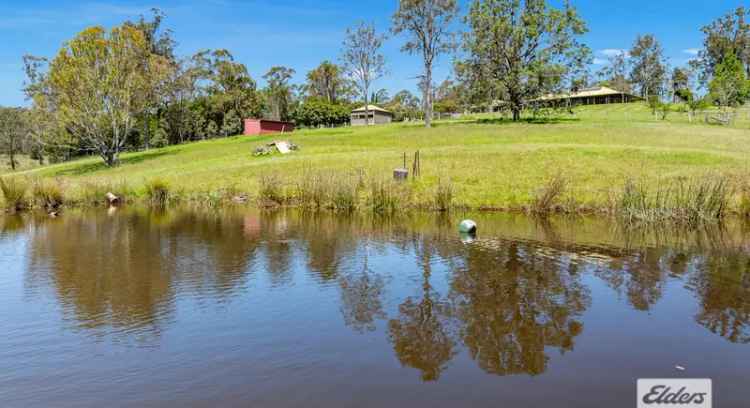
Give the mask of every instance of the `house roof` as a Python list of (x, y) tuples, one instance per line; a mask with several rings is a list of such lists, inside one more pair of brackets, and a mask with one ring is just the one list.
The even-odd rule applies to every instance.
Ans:
[(359, 108), (353, 110), (352, 113), (362, 113), (368, 110), (372, 112), (381, 112), (391, 114), (391, 112), (375, 105), (367, 105), (367, 109), (363, 106)]
[(604, 86), (599, 87), (587, 88), (582, 89), (579, 91), (566, 94), (551, 94), (545, 95), (535, 100), (540, 101), (562, 99), (575, 98), (596, 97), (601, 96), (622, 95), (627, 93), (623, 92)]

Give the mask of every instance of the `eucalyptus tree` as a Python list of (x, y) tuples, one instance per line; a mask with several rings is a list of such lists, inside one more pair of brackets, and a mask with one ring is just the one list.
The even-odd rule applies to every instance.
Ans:
[(273, 66), (263, 77), (267, 82), (267, 87), (265, 91), (266, 99), (266, 106), (268, 110), (270, 118), (276, 120), (288, 120), (290, 115), (290, 107), (292, 100), (292, 90), (289, 83), (295, 73), (294, 69), (281, 66)]
[(15, 156), (22, 150), (23, 143), (28, 133), (26, 112), (23, 108), (0, 107), (0, 151), (8, 155), (9, 161), (9, 165), (13, 171), (16, 169), (18, 163)]
[(663, 50), (657, 39), (651, 34), (638, 35), (630, 51), (629, 50), (631, 65), (630, 80), (637, 89), (641, 97), (648, 100), (661, 97), (664, 91), (664, 86), (667, 76), (667, 65), (663, 54)]
[(306, 76), (307, 81), (305, 88), (308, 97), (322, 100), (331, 104), (335, 104), (343, 101), (349, 96), (350, 90), (350, 83), (344, 76), (343, 68), (329, 61), (323, 61), (319, 66), (308, 72)]
[(432, 89), (434, 64), (439, 56), (454, 49), (456, 45), (452, 34), (450, 30), (451, 24), (458, 14), (459, 8), (456, 0), (400, 0), (398, 9), (393, 16), (393, 23), (392, 32), (396, 34), (407, 33), (409, 37), (408, 41), (402, 46), (402, 51), (412, 54), (418, 53), (422, 56), (423, 70), (421, 77), (423, 96), (423, 102), (425, 125), (428, 129), (431, 125), (433, 109), (433, 93)]
[(366, 119), (368, 125), (370, 120), (369, 101), (369, 91), (373, 83), (385, 75), (386, 71), (385, 59), (381, 52), (382, 45), (386, 37), (377, 33), (374, 25), (361, 22), (357, 27), (348, 29), (343, 44), (342, 59), (345, 70), (354, 82), (360, 95), (364, 99)]
[[(159, 67), (165, 64), (165, 58), (152, 53), (143, 31), (131, 24), (123, 24), (108, 31), (101, 27), (91, 27), (84, 30), (65, 44), (48, 66), (48, 72), (40, 72), (45, 64), (27, 64), (29, 79), (27, 90), (33, 101), (41, 106), (52, 115), (57, 123), (80, 149), (96, 152), (108, 166), (116, 165), (130, 135), (135, 128), (138, 118), (148, 106), (154, 79), (149, 76), (162, 71)], [(53, 137), (58, 132), (48, 132), (46, 136)]]
[(702, 76), (703, 82), (707, 83), (713, 77), (716, 67), (731, 55), (741, 62), (746, 75), (750, 77), (750, 20), (750, 9), (741, 6), (737, 8), (702, 28), (704, 35), (704, 43), (697, 62), (703, 69)]
[(627, 51), (621, 50), (608, 57), (607, 63), (598, 73), (598, 74), (605, 84), (623, 93), (631, 93), (631, 85), (628, 78), (629, 70), (628, 55)]
[(577, 72), (590, 61), (591, 50), (578, 40), (587, 30), (587, 26), (567, 0), (560, 9), (548, 4), (546, 0), (473, 0), (465, 21), (469, 29), (464, 38), (463, 48), (468, 57), (462, 66), (475, 72), (464, 76), (476, 81), (474, 86), (485, 87), (488, 83), (504, 97), (513, 115), (513, 120), (519, 120), (521, 112), (527, 102), (548, 93), (560, 90), (569, 74)]

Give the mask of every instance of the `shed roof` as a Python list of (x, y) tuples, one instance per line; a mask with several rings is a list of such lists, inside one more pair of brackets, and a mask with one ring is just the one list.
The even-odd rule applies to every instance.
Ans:
[(353, 110), (352, 113), (362, 113), (368, 110), (372, 112), (379, 112), (391, 114), (391, 112), (375, 105), (367, 105), (367, 109), (363, 106), (359, 108)]

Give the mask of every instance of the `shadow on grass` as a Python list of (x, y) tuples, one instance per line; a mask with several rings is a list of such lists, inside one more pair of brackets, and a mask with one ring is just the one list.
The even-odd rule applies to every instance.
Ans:
[(509, 118), (492, 118), (478, 119), (473, 123), (482, 124), (495, 124), (493, 125), (502, 124), (522, 123), (535, 124), (550, 124), (571, 123), (580, 122), (580, 118), (548, 117), (539, 117), (535, 118), (523, 118), (515, 122)]
[[(72, 176), (83, 175), (107, 169), (108, 168), (103, 161), (100, 160), (96, 162), (77, 165), (67, 169), (56, 172), (56, 175), (61, 176)], [(156, 159), (168, 155), (174, 154), (177, 152), (173, 150), (167, 151), (162, 150), (158, 151), (153, 151), (143, 152), (126, 157), (121, 157), (120, 160), (119, 166), (130, 165), (140, 163), (146, 161)]]

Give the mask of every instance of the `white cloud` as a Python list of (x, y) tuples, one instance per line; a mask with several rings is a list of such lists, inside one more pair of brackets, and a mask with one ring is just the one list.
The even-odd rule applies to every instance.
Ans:
[(600, 54), (608, 57), (612, 57), (617, 56), (623, 54), (628, 54), (627, 50), (621, 49), (603, 49), (598, 51), (599, 53)]
[(700, 50), (699, 48), (690, 48), (682, 51), (683, 53), (688, 54), (693, 56), (697, 56), (699, 54)]

